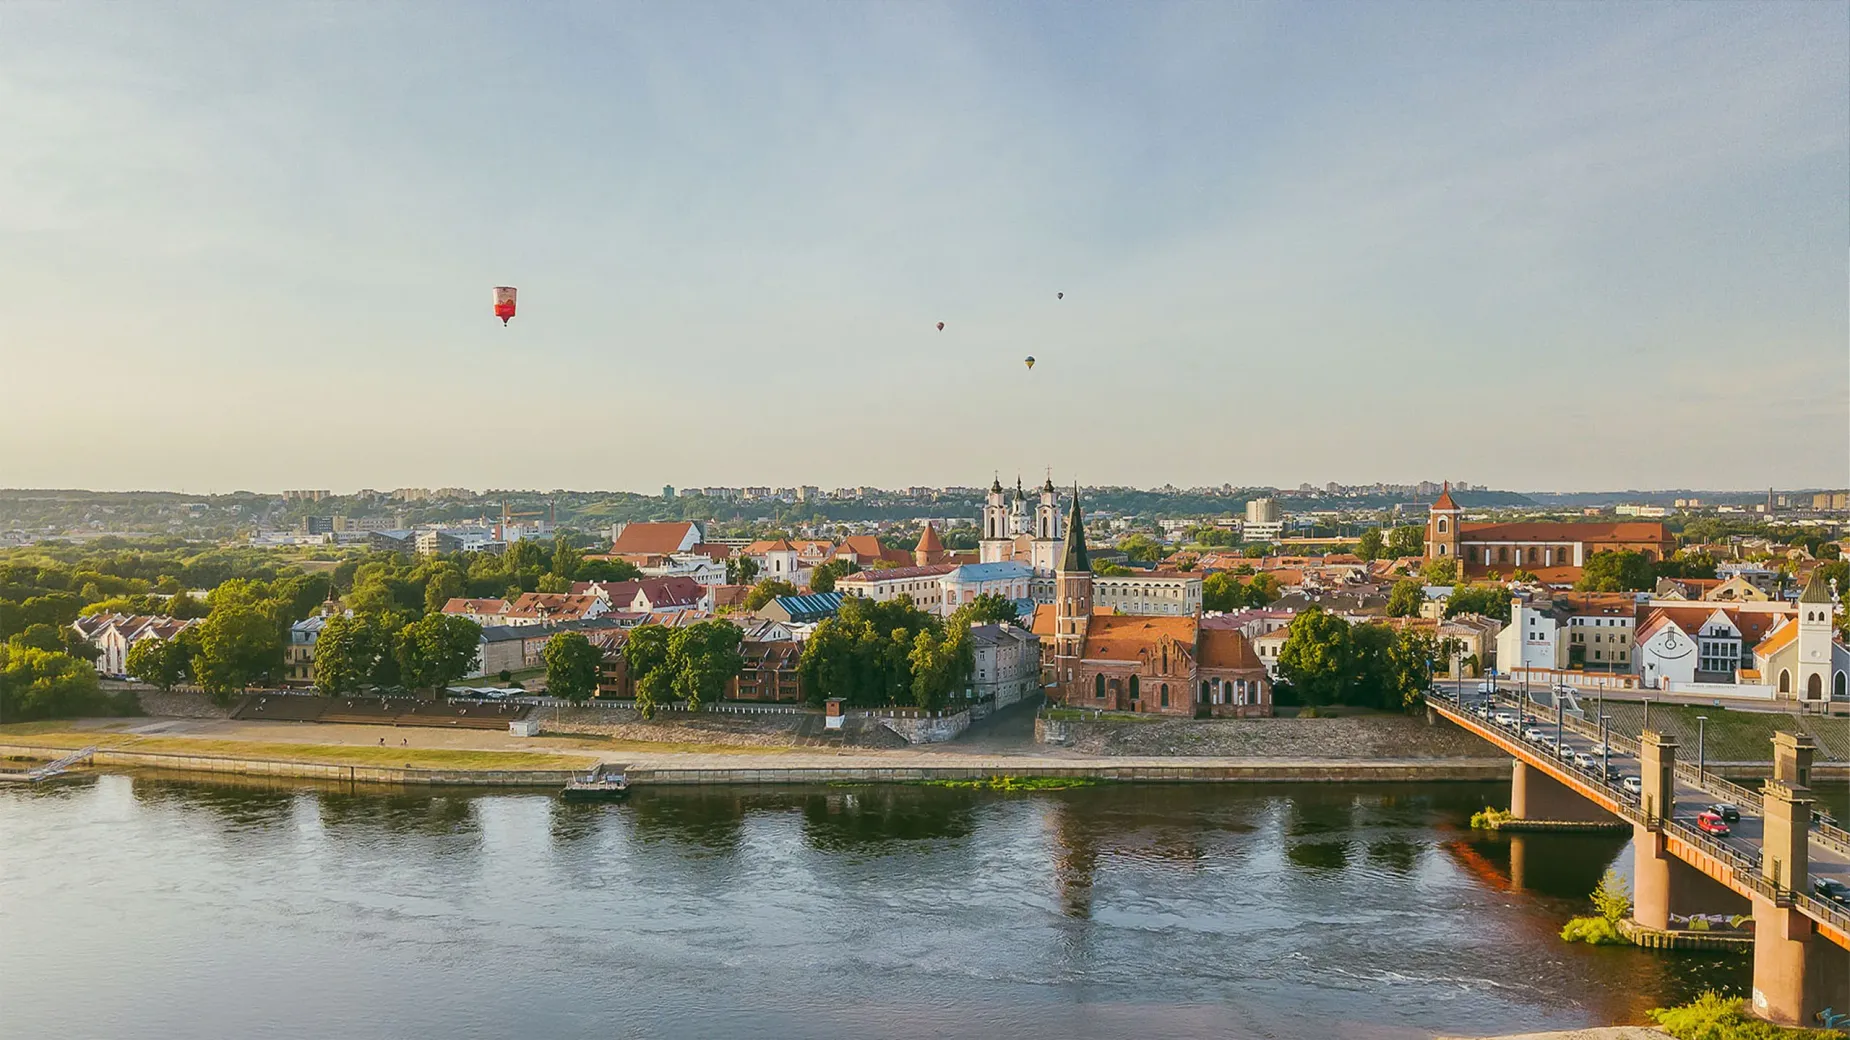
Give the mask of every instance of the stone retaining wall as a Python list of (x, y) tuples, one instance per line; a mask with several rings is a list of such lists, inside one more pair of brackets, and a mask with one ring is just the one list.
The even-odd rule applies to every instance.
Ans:
[(145, 715), (156, 716), (194, 718), (229, 718), (229, 708), (219, 706), (203, 693), (176, 690), (164, 693), (152, 687), (134, 690), (141, 709)]
[[(456, 770), (301, 762), (219, 756), (99, 749), (93, 759), (95, 765), (273, 777), (288, 777), (358, 783), (375, 783), (408, 785), (533, 786), (561, 786), (576, 772), (572, 770)], [(72, 749), (0, 744), (0, 757), (55, 758)]]
[(1143, 782), (1372, 782), (1495, 781), (1509, 779), (1509, 766), (1503, 761), (1332, 763), (1253, 763), (1248, 765), (1114, 766), (1089, 765), (1070, 767), (1032, 766), (1000, 760), (980, 766), (844, 767), (786, 767), (759, 769), (629, 769), (625, 773), (634, 784), (808, 784), (838, 782), (907, 782), (980, 779), (1001, 775), (1020, 777), (1083, 778)]
[(1099, 755), (1333, 759), (1480, 758), (1488, 751), (1481, 739), (1453, 725), (1431, 726), (1418, 717), (1385, 714), (1326, 718), (1168, 719), (1036, 721), (1036, 739)]

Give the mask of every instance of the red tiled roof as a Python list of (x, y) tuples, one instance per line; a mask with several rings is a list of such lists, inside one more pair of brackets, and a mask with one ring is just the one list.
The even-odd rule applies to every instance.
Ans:
[(1263, 666), (1244, 634), (1236, 630), (1204, 626), (1200, 632), (1197, 656), (1199, 666), (1205, 668), (1240, 669), (1257, 669)]
[(1673, 540), (1665, 524), (1654, 522), (1523, 522), (1519, 523), (1460, 523), (1459, 528), (1459, 542), (1545, 542), (1562, 543), (1593, 542), (1666, 543)]
[(591, 595), (573, 595), (569, 593), (549, 593), (529, 592), (523, 594), (505, 609), (504, 616), (511, 618), (545, 618), (551, 620), (565, 620), (585, 617), (588, 612), (602, 605), (598, 597)]
[[(1760, 642), (1786, 614), (1761, 610), (1746, 610), (1732, 604), (1702, 601), (1685, 604), (1677, 603), (1668, 604), (1660, 602), (1641, 609), (1649, 611), (1645, 620), (1646, 627), (1659, 616), (1675, 622), (1686, 634), (1694, 636), (1705, 622), (1717, 612), (1721, 612), (1741, 631), (1743, 643), (1751, 648)], [(1641, 626), (1636, 641), (1643, 641), (1649, 637)]]
[(929, 565), (865, 570), (837, 577), (837, 585), (845, 582), (857, 584), (891, 580), (913, 579), (943, 575), (955, 570), (958, 565), (947, 563)]
[(614, 554), (639, 553), (667, 554), (678, 551), (693, 525), (687, 522), (634, 522), (625, 525), (611, 546), (610, 552)]
[(448, 600), (440, 611), (445, 614), (480, 614), (497, 615), (505, 613), (508, 605), (506, 599), (480, 598), (475, 599), (458, 597)]
[(1449, 492), (1449, 480), (1443, 486), (1441, 494), (1430, 508), (1435, 511), (1447, 510), (1452, 511), (1457, 511), (1458, 507)]
[(1088, 622), (1083, 658), (1093, 660), (1140, 661), (1144, 651), (1157, 646), (1164, 636), (1174, 639), (1192, 653), (1196, 642), (1197, 624), (1194, 617), (1149, 616), (1145, 615), (1102, 615), (1094, 614)]

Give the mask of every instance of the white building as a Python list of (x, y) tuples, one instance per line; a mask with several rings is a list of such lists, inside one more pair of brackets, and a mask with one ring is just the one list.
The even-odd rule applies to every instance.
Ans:
[(959, 606), (967, 604), (984, 595), (997, 595), (1011, 601), (1029, 599), (1035, 571), (1027, 563), (1007, 562), (968, 564), (956, 566), (940, 578), (941, 593), (939, 599), (941, 613), (947, 616)]
[(973, 694), (976, 700), (992, 699), (998, 710), (1039, 691), (1040, 650), (1038, 636), (1019, 627), (1002, 623), (971, 626), (970, 637), (974, 653)]
[(984, 564), (1010, 562), (1027, 564), (1031, 569), (1030, 597), (1037, 603), (1053, 603), (1057, 557), (1064, 532), (1064, 523), (1057, 492), (1049, 478), (1038, 491), (1032, 506), (1019, 481), (1012, 497), (1006, 495), (998, 479), (993, 482), (982, 510), (979, 561)]
[(835, 592), (886, 602), (908, 595), (916, 606), (930, 613), (941, 614), (945, 591), (940, 579), (958, 567), (952, 564), (935, 565), (866, 570), (842, 576), (836, 580)]
[(1094, 604), (1122, 614), (1180, 616), (1193, 616), (1200, 613), (1204, 575), (1197, 572), (1141, 572), (1128, 575), (1096, 576), (1092, 583)]
[(93, 666), (101, 676), (126, 677), (126, 659), (130, 648), (136, 643), (152, 638), (170, 640), (195, 623), (194, 619), (182, 620), (163, 615), (126, 615), (115, 613), (105, 613), (77, 618), (71, 628), (100, 652)]

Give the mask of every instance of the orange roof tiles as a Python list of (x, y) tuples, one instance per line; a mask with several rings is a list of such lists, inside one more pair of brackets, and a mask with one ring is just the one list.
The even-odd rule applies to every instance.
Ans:
[(1164, 637), (1172, 639), (1192, 652), (1195, 645), (1198, 625), (1194, 617), (1181, 617), (1131, 615), (1094, 615), (1089, 622), (1082, 656), (1088, 660), (1141, 661), (1143, 652), (1157, 646)]
[(1199, 634), (1198, 665), (1204, 668), (1239, 669), (1256, 669), (1264, 667), (1243, 633), (1233, 629), (1203, 628)]
[(613, 543), (609, 551), (613, 554), (639, 553), (646, 554), (664, 554), (678, 551), (693, 525), (687, 522), (635, 522), (626, 524)]

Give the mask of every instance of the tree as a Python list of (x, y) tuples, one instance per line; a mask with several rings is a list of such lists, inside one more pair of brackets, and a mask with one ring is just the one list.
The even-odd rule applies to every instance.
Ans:
[(277, 619), (252, 602), (233, 596), (215, 604), (211, 613), (198, 627), (198, 649), (192, 660), (192, 670), (198, 684), (219, 703), (228, 703), (232, 695), (256, 683), (270, 681), (282, 666), (284, 649)]
[(155, 686), (163, 692), (168, 691), (186, 679), (190, 664), (190, 650), (179, 641), (154, 638), (145, 638), (131, 645), (126, 656), (125, 665), (128, 674)]
[(798, 591), (791, 583), (780, 579), (768, 578), (757, 583), (747, 595), (743, 605), (746, 611), (756, 611), (775, 598), (798, 595)]
[(317, 639), (313, 668), (314, 682), (323, 692), (336, 695), (357, 693), (369, 685), (390, 685), (398, 679), (393, 634), (388, 622), (379, 618), (358, 614), (333, 616), (326, 621)]
[(461, 569), (451, 563), (432, 570), (426, 581), (423, 600), (425, 614), (440, 613), (450, 599), (462, 597), (465, 591), (465, 577)]
[(1455, 558), (1447, 556), (1427, 561), (1421, 568), (1421, 575), (1429, 585), (1448, 586), (1455, 584), (1458, 578), (1458, 566)]
[(567, 699), (575, 703), (583, 702), (596, 692), (603, 658), (603, 652), (580, 632), (561, 632), (552, 636), (545, 645), (543, 655), (546, 665), (547, 690), (550, 695)]
[(1136, 562), (1153, 563), (1163, 556), (1163, 548), (1161, 544), (1146, 534), (1134, 533), (1119, 540), (1116, 547), (1120, 551), (1124, 552), (1129, 559)]
[(1271, 573), (1261, 572), (1253, 575), (1246, 584), (1246, 604), (1251, 607), (1262, 608), (1276, 601), (1281, 596), (1281, 587), (1277, 578)]
[(1446, 603), (1445, 616), (1449, 618), (1460, 614), (1473, 613), (1507, 622), (1510, 617), (1511, 596), (1508, 590), (1495, 584), (1473, 584), (1454, 587)]
[(844, 560), (832, 560), (814, 569), (810, 582), (811, 592), (822, 593), (834, 591), (836, 582), (839, 578), (848, 574), (859, 572), (861, 568), (854, 561)]
[(672, 691), (675, 696), (686, 701), (691, 711), (721, 698), (728, 682), (739, 674), (744, 662), (738, 649), (742, 636), (741, 629), (727, 621), (711, 620), (675, 629), (669, 639), (665, 668), (672, 677)]
[(1679, 552), (1660, 562), (1654, 570), (1658, 577), (1712, 579), (1716, 576), (1717, 561), (1710, 555), (1703, 553)]
[(1286, 640), (1279, 653), (1279, 670), (1300, 700), (1311, 705), (1336, 704), (1353, 674), (1353, 634), (1348, 622), (1311, 605), (1298, 614), (1291, 623)]
[(65, 648), (60, 629), (48, 624), (36, 623), (28, 626), (21, 632), (10, 637), (7, 641), (11, 646), (21, 649), (35, 649), (51, 652), (64, 652)]
[(0, 722), (12, 722), (53, 717), (95, 714), (107, 704), (95, 670), (86, 663), (61, 652), (0, 644)]
[(1382, 556), (1395, 559), (1422, 556), (1424, 552), (1424, 529), (1417, 526), (1401, 526), (1393, 529), (1388, 536)]
[(1206, 611), (1232, 612), (1240, 609), (1245, 603), (1245, 589), (1236, 576), (1228, 572), (1213, 572), (1203, 579), (1202, 607)]
[(908, 654), (913, 703), (919, 708), (930, 711), (941, 710), (952, 696), (967, 686), (974, 666), (973, 649), (969, 641), (968, 625), (954, 623), (947, 626), (942, 637), (930, 629), (917, 631)]
[(1090, 568), (1095, 576), (1104, 577), (1129, 575), (1135, 573), (1132, 569), (1123, 566), (1106, 560), (1095, 559), (1091, 561)]
[(1596, 551), (1587, 558), (1580, 577), (1575, 586), (1577, 591), (1605, 592), (1644, 591), (1653, 587), (1655, 581), (1652, 564), (1642, 553), (1625, 550), (1612, 551)]
[(1356, 555), (1366, 561), (1372, 561), (1380, 557), (1383, 553), (1385, 541), (1380, 528), (1369, 528), (1361, 534), (1356, 549)]
[(568, 586), (577, 576), (583, 561), (583, 552), (571, 544), (564, 532), (555, 534), (550, 571), (554, 576), (564, 579)]
[(1398, 633), (1388, 651), (1388, 666), (1384, 673), (1388, 685), (1379, 698), (1380, 707), (1410, 711), (1421, 705), (1430, 686), (1433, 670), (1442, 653), (1439, 643), (1430, 632), (1406, 627)]
[(631, 630), (624, 647), (625, 658), (629, 680), (634, 690), (638, 708), (644, 718), (652, 718), (656, 703), (670, 699), (671, 693), (662, 677), (667, 675), (663, 667), (667, 660), (671, 630), (660, 625), (644, 625)]
[(608, 582), (637, 580), (642, 576), (640, 570), (633, 564), (624, 560), (584, 560), (579, 563), (577, 569), (577, 580)]
[(552, 573), (547, 573), (539, 576), (536, 585), (536, 591), (541, 593), (556, 594), (569, 593), (572, 585), (571, 579)]
[(396, 635), (394, 645), (402, 679), (409, 687), (437, 692), (467, 673), (480, 648), (481, 626), (466, 618), (433, 613), (404, 626)]
[(1386, 609), (1389, 616), (1398, 617), (1417, 617), (1425, 598), (1422, 584), (1418, 580), (1404, 579), (1395, 583), (1390, 592)]
[(1019, 618), (1015, 602), (999, 594), (990, 593), (980, 595), (955, 609), (946, 623), (947, 627), (962, 626), (966, 628), (973, 625), (1016, 622)]
[(728, 583), (740, 585), (752, 584), (756, 578), (760, 568), (755, 560), (746, 556), (735, 554), (727, 559), (726, 564)]

